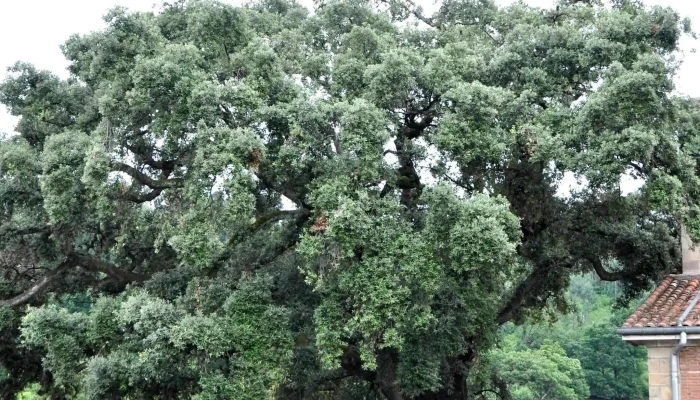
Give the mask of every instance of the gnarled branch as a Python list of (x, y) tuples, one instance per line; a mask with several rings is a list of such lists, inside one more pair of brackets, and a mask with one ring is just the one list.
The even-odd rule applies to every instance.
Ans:
[(503, 308), (502, 308), (497, 317), (497, 324), (502, 325), (512, 320), (523, 307), (526, 304), (528, 296), (535, 291), (538, 286), (542, 284), (545, 278), (542, 269), (536, 269), (528, 275), (526, 279), (521, 282)]
[(624, 278), (624, 274), (618, 271), (614, 272), (607, 271), (604, 266), (601, 260), (594, 256), (586, 256), (587, 259), (600, 279), (604, 281), (618, 281)]
[(0, 228), (0, 235), (1, 237), (13, 235), (20, 236), (49, 232), (51, 230), (51, 226), (48, 225), (34, 226), (22, 228), (12, 227), (6, 225), (1, 227)]
[(128, 145), (124, 146), (135, 155), (141, 159), (144, 163), (152, 168), (161, 170), (166, 171), (171, 171), (174, 169), (176, 162), (173, 160), (158, 160), (154, 159), (152, 155), (148, 153), (148, 148), (143, 149), (147, 151), (142, 151), (138, 147), (126, 144)]
[(265, 176), (261, 173), (257, 173), (256, 175), (262, 184), (266, 189), (273, 190), (278, 193), (283, 195), (296, 204), (302, 207), (310, 208), (303, 200), (299, 194), (292, 189), (278, 184), (272, 181)]
[(643, 176), (646, 176), (650, 174), (650, 173), (647, 168), (641, 165), (634, 162), (630, 162), (629, 165), (636, 171)]
[(183, 178), (158, 179), (154, 179), (144, 173), (129, 165), (121, 162), (115, 162), (111, 165), (118, 171), (126, 173), (141, 184), (155, 190), (158, 189), (165, 189), (178, 187), (182, 187), (183, 183)]
[(135, 282), (140, 283), (148, 279), (148, 275), (136, 273), (121, 269), (109, 263), (86, 255), (78, 254), (71, 254), (56, 268), (45, 274), (33, 285), (23, 292), (9, 299), (4, 300), (0, 300), (0, 306), (9, 307), (17, 307), (25, 304), (35, 297), (39, 295), (52, 283), (67, 271), (73, 267), (79, 267), (86, 271), (95, 273), (98, 272), (103, 273), (113, 279), (122, 283), (128, 283)]
[(127, 270), (121, 269), (107, 262), (82, 254), (73, 254), (72, 258), (74, 259), (79, 266), (85, 270), (92, 272), (98, 272), (103, 273), (120, 282), (125, 283), (137, 282), (140, 283), (150, 278), (150, 276), (143, 274), (135, 273)]
[(118, 198), (127, 200), (138, 204), (147, 202), (155, 199), (162, 193), (162, 189), (156, 189), (144, 194), (138, 194), (127, 192), (123, 192), (116, 196)]
[(55, 269), (46, 274), (36, 283), (24, 292), (9, 299), (4, 300), (0, 300), (0, 306), (7, 307), (17, 307), (27, 303), (33, 298), (39, 294), (66, 271), (70, 268), (72, 260), (68, 259), (63, 262)]
[[(406, 5), (402, 5), (405, 11), (406, 11), (422, 22), (434, 28), (439, 29), (442, 27), (434, 18), (426, 17), (421, 11), (418, 5), (414, 1), (410, 0), (405, 0)], [(389, 3), (385, 0), (382, 2)]]

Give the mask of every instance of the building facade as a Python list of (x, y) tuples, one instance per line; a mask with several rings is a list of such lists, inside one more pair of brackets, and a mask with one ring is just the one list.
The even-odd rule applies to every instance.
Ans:
[(693, 247), (684, 232), (681, 241), (682, 247), (683, 269), (681, 274), (668, 276), (647, 299), (625, 322), (618, 332), (624, 340), (631, 344), (648, 347), (649, 400), (700, 400), (700, 246)]

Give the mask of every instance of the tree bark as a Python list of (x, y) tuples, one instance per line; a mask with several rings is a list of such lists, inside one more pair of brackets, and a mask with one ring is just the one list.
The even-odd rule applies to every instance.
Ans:
[(9, 299), (4, 300), (0, 300), (0, 307), (14, 308), (28, 303), (33, 298), (41, 293), (52, 283), (66, 271), (69, 269), (72, 264), (70, 260), (66, 260), (55, 269), (46, 274), (36, 283), (24, 292)]
[(182, 187), (184, 180), (181, 178), (173, 178), (167, 179), (167, 175), (164, 179), (155, 179), (127, 164), (119, 162), (114, 162), (113, 167), (118, 171), (123, 172), (130, 176), (141, 184), (153, 189), (165, 189), (169, 188)]
[(377, 358), (378, 367), (377, 374), (378, 384), (382, 393), (386, 398), (388, 400), (404, 400), (404, 396), (396, 382), (397, 381), (396, 370), (398, 362), (398, 356), (394, 350), (384, 349), (379, 352)]
[(118, 282), (125, 284), (134, 282), (140, 283), (148, 279), (150, 275), (136, 273), (131, 271), (125, 270), (104, 261), (84, 255), (72, 253), (56, 269), (52, 270), (45, 274), (33, 285), (21, 293), (9, 299), (0, 300), (0, 306), (9, 307), (19, 307), (29, 302), (36, 297), (42, 294), (53, 282), (59, 278), (66, 272), (72, 268), (79, 267), (86, 271), (96, 273), (96, 272), (103, 273)]

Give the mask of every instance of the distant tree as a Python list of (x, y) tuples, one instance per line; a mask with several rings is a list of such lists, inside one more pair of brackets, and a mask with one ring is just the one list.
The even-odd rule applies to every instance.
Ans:
[[(592, 275), (572, 277), (568, 292), (567, 300), (576, 306), (568, 314), (558, 315), (556, 321), (532, 321), (519, 326), (508, 324), (501, 330), (502, 340), (509, 344), (510, 348), (520, 351), (538, 349), (541, 345), (552, 341), (564, 348), (568, 357), (580, 361), (592, 397), (598, 399), (623, 400), (635, 400), (648, 398), (648, 391), (646, 357), (646, 348), (632, 346), (624, 342), (615, 331), (632, 311), (631, 307), (614, 309), (615, 299), (608, 297), (608, 293), (615, 294), (611, 287), (614, 283), (600, 281)], [(498, 388), (498, 383), (506, 381), (498, 375), (486, 375), (486, 386)]]
[(597, 398), (615, 400), (638, 400), (648, 398), (648, 385), (646, 377), (646, 349), (642, 347), (636, 347), (624, 342), (615, 332), (614, 326), (607, 324), (592, 327), (586, 330), (581, 344), (572, 346), (570, 354), (580, 361), (590, 388), (591, 395)]
[(558, 343), (548, 342), (538, 348), (518, 351), (510, 349), (498, 350), (491, 353), (490, 358), (497, 375), (507, 384), (512, 400), (581, 400), (588, 399), (590, 393), (583, 370), (579, 361), (568, 356)]

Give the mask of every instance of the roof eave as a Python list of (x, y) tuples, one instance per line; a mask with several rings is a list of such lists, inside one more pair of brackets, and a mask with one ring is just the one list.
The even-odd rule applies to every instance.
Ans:
[(633, 335), (637, 336), (642, 335), (676, 335), (684, 332), (688, 334), (700, 334), (700, 326), (673, 326), (671, 327), (654, 327), (632, 328), (621, 328), (616, 331), (620, 336), (628, 336)]

